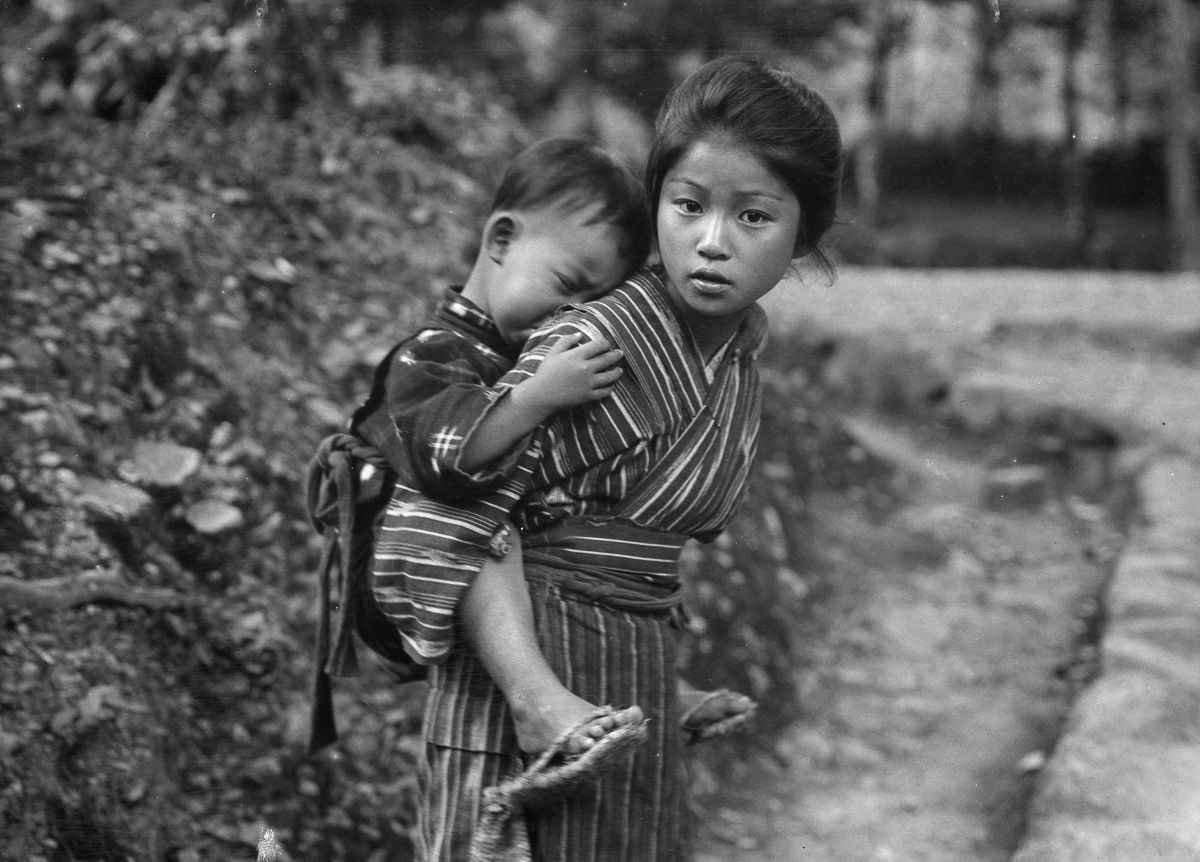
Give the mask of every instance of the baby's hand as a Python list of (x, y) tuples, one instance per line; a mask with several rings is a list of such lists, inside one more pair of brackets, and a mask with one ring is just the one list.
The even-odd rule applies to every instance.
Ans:
[(581, 334), (575, 333), (560, 337), (554, 342), (534, 375), (521, 385), (530, 387), (528, 394), (545, 406), (547, 414), (602, 399), (610, 395), (616, 382), (623, 372), (619, 365), (622, 358), (622, 351), (610, 347), (606, 340), (584, 341)]

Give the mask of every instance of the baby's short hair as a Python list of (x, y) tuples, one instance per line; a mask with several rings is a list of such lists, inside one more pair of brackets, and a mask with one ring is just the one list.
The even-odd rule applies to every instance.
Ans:
[(554, 206), (573, 211), (599, 207), (589, 223), (608, 223), (621, 233), (621, 253), (631, 272), (643, 264), (650, 250), (651, 228), (649, 209), (643, 184), (629, 169), (603, 149), (585, 140), (570, 138), (551, 138), (532, 144), (517, 155), (507, 167), (488, 214), (504, 210), (528, 210)]

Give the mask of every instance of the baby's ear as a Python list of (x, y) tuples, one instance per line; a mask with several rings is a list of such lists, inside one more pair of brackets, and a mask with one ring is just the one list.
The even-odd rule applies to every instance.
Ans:
[(484, 229), (484, 241), (487, 254), (494, 263), (500, 264), (512, 244), (520, 234), (521, 228), (520, 219), (510, 212), (498, 212), (489, 217)]

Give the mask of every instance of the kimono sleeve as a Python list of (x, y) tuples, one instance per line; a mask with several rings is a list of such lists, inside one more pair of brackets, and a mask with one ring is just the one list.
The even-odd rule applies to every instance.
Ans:
[(414, 480), (425, 493), (449, 502), (477, 496), (490, 490), (502, 481), (515, 464), (522, 450), (520, 446), (483, 468), (467, 472), (459, 467), (462, 445), (468, 430), (474, 428), (502, 391), (491, 386), (485, 371), (464, 356), (446, 349), (449, 345), (437, 343), (445, 339), (457, 339), (452, 335), (444, 335), (439, 339), (397, 353), (387, 379), (386, 404), (388, 415), (403, 446)]
[[(516, 386), (535, 374), (553, 344), (561, 337), (579, 333), (589, 339), (604, 338), (603, 334), (586, 322), (568, 317), (560, 318), (533, 333), (529, 338), (522, 353), (515, 366), (502, 377), (492, 389), (493, 397), (480, 414), (477, 421), (468, 427), (461, 439), (455, 439), (454, 444), (459, 453), (465, 448), (474, 433), (478, 433), (480, 425), (487, 412)], [(510, 472), (534, 439), (545, 436), (546, 424), (524, 437), (503, 459), (506, 474)]]

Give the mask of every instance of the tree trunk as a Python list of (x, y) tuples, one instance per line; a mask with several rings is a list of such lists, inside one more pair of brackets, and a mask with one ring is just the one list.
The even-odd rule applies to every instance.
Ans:
[(865, 228), (878, 225), (882, 193), (880, 157), (886, 124), (886, 93), (891, 56), (897, 40), (900, 26), (890, 0), (881, 0), (867, 5), (867, 22), (872, 36), (871, 63), (865, 98), (867, 116), (864, 131), (855, 152), (854, 171), (859, 204), (858, 220)]
[(997, 18), (991, 7), (981, 6), (976, 10), (976, 37), (978, 53), (975, 60), (972, 78), (968, 122), (970, 131), (975, 137), (983, 139), (997, 139), (1000, 134), (1000, 73), (997, 62), (997, 55), (1007, 33), (1007, 18)]
[(402, 55), (400, 39), (400, 21), (398, 13), (399, 4), (392, 2), (385, 2), (374, 5), (374, 11), (380, 36), (379, 53), (380, 65), (386, 67), (394, 65), (400, 62)]
[(1129, 70), (1130, 42), (1136, 21), (1128, 0), (1108, 0), (1106, 28), (1111, 75), (1113, 109), (1118, 139), (1121, 144), (1130, 144), (1133, 138), (1130, 122), (1131, 89)]
[(1064, 73), (1063, 88), (1064, 136), (1064, 173), (1065, 209), (1068, 233), (1072, 240), (1085, 249), (1089, 247), (1094, 233), (1094, 213), (1088, 189), (1086, 170), (1086, 155), (1080, 135), (1080, 97), (1078, 85), (1077, 61), (1086, 33), (1086, 6), (1084, 0), (1072, 0), (1064, 23)]
[(1166, 49), (1167, 85), (1165, 128), (1168, 219), (1171, 240), (1172, 266), (1177, 270), (1200, 271), (1200, 202), (1197, 189), (1197, 154), (1192, 138), (1195, 126), (1195, 101), (1198, 97), (1193, 64), (1194, 40), (1192, 19), (1195, 14), (1186, 0), (1163, 0), (1164, 41)]

